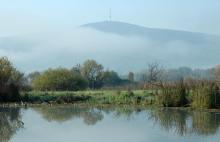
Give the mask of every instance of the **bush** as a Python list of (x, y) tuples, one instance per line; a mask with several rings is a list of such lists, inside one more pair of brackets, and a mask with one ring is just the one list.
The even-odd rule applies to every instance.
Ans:
[(68, 95), (63, 95), (65, 96), (61, 96), (57, 98), (56, 102), (60, 104), (65, 103), (70, 103), (81, 102), (89, 100), (91, 97), (89, 96), (82, 96)]
[(126, 97), (133, 97), (134, 96), (134, 92), (130, 89), (129, 88), (126, 94)]
[(5, 88), (1, 90), (5, 90), (0, 92), (0, 102), (13, 102), (20, 101), (20, 96), (19, 92), (18, 87), (13, 84), (11, 84), (10, 85), (3, 87)]

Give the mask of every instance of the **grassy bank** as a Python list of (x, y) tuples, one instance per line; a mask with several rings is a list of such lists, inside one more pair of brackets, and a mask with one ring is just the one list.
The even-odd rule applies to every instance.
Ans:
[(67, 92), (34, 92), (36, 91), (22, 93), (21, 98), (22, 102), (29, 103), (33, 103), (39, 104), (44, 103), (55, 104), (76, 103), (97, 104), (103, 104), (128, 105), (149, 105), (153, 104), (155, 98), (152, 92), (152, 91), (147, 90), (123, 91), (115, 90), (117, 91), (111, 90), (100, 90), (96, 91), (92, 90), (94, 91), (87, 91)]
[(153, 105), (161, 107), (191, 107), (197, 109), (214, 109), (219, 108), (220, 96), (219, 88), (214, 84), (209, 83), (205, 84), (198, 84), (194, 87), (190, 88), (182, 82), (180, 83), (165, 85), (159, 90), (155, 91), (151, 90), (122, 90), (124, 91), (116, 90), (99, 90), (77, 91), (69, 91), (71, 92), (66, 91), (48, 92), (39, 92), (34, 91), (30, 92), (25, 92), (21, 94), (21, 100), (23, 103), (34, 104), (76, 104), (99, 105), (127, 105), (142, 106), (146, 106)]

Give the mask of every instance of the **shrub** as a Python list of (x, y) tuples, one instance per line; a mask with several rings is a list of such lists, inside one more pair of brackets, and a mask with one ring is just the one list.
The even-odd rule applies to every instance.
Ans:
[(65, 96), (61, 96), (57, 98), (56, 102), (61, 104), (62, 103), (70, 103), (81, 102), (89, 100), (91, 97), (89, 96), (82, 96), (68, 95), (63, 95)]
[(0, 102), (15, 102), (20, 100), (20, 96), (19, 92), (18, 87), (13, 84), (11, 84), (9, 85), (4, 87), (4, 90), (3, 88), (1, 92), (0, 90)]
[(126, 97), (133, 97), (134, 96), (134, 92), (130, 89), (132, 88), (128, 88), (128, 90), (126, 94)]

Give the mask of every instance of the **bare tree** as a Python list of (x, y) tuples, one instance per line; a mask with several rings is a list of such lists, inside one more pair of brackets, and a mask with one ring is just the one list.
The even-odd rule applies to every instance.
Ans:
[(147, 77), (147, 81), (150, 83), (152, 83), (160, 81), (162, 78), (163, 73), (164, 71), (162, 67), (163, 66), (161, 66), (156, 62), (148, 64)]

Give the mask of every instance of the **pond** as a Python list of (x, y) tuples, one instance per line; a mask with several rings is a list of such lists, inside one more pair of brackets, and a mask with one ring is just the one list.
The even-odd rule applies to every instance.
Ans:
[(82, 142), (178, 142), (216, 142), (220, 140), (220, 132), (219, 128), (220, 124), (220, 113), (216, 112), (200, 111), (191, 111), (183, 109), (170, 109), (166, 108), (154, 109), (144, 109), (129, 107), (113, 107), (103, 108), (80, 106), (55, 106), (51, 107), (41, 107), (19, 108), (0, 108), (0, 142), (5, 142), (9, 141), (16, 142), (67, 142), (71, 141)]

